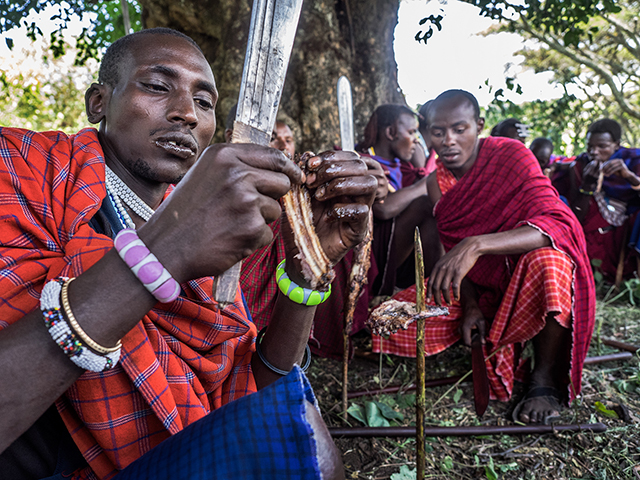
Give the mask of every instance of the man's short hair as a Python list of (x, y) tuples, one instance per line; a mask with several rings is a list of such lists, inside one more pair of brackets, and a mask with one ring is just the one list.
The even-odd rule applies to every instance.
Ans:
[(424, 103), (420, 108), (418, 112), (419, 128), (421, 130), (425, 130), (427, 127), (427, 119), (428, 111), (431, 105), (434, 101), (433, 99)]
[(533, 151), (533, 150), (540, 149), (545, 147), (549, 147), (553, 153), (554, 146), (553, 142), (548, 138), (544, 137), (536, 137), (531, 143), (529, 147), (529, 149)]
[(371, 116), (364, 132), (364, 139), (362, 143), (358, 145), (358, 149), (365, 150), (373, 146), (377, 143), (380, 133), (397, 121), (401, 115), (406, 114), (416, 117), (416, 113), (404, 105), (398, 104), (384, 104), (377, 107)]
[(622, 131), (621, 125), (616, 121), (608, 118), (604, 118), (592, 123), (588, 129), (587, 134), (596, 134), (609, 133), (611, 136), (614, 142), (619, 143), (621, 139)]
[(98, 79), (99, 83), (108, 85), (114, 87), (118, 82), (120, 78), (120, 66), (134, 44), (140, 37), (148, 35), (168, 35), (181, 38), (192, 44), (200, 53), (204, 54), (195, 41), (188, 36), (176, 30), (161, 27), (142, 30), (122, 37), (109, 46), (101, 62)]
[(439, 95), (438, 96), (429, 107), (428, 111), (432, 110), (433, 105), (443, 102), (443, 101), (458, 97), (462, 97), (468, 101), (471, 105), (474, 111), (474, 117), (477, 122), (480, 118), (480, 109), (478, 101), (474, 95), (464, 90), (458, 89), (452, 89), (444, 92)]

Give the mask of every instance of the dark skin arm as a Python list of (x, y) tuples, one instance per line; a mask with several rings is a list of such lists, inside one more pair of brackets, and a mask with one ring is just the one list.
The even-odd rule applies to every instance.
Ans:
[[(166, 202), (162, 204), (147, 224), (137, 223), (139, 236), (178, 282), (219, 274), (255, 250), (271, 241), (272, 234), (268, 224), (280, 216), (281, 210), (277, 200), (295, 183), (305, 181), (302, 172), (279, 151), (254, 145), (221, 145), (208, 148)], [(53, 402), (69, 388), (84, 371), (74, 365), (52, 340), (44, 325), (41, 313), (38, 309), (0, 332), (0, 385), (0, 452), (4, 450), (36, 421)], [(69, 299), (75, 316), (87, 334), (100, 344), (113, 347), (157, 302), (137, 279), (115, 251), (111, 250), (91, 268), (79, 276), (69, 287)], [(289, 370), (294, 361), (299, 362), (306, 343), (311, 322), (306, 317), (313, 317), (312, 308), (293, 305), (286, 298), (277, 300), (287, 306), (280, 309), (289, 319), (274, 317), (275, 325), (270, 334), (279, 340), (267, 349), (272, 363)], [(335, 177), (353, 173), (357, 178), (341, 193), (348, 195), (358, 191), (356, 210), (368, 210), (374, 194), (375, 180), (366, 174), (366, 166), (360, 161), (358, 167), (352, 162), (349, 168), (338, 167)], [(361, 238), (357, 215), (347, 221), (338, 218), (323, 240), (328, 247), (339, 238), (344, 244), (332, 250), (336, 256), (354, 246), (351, 242)], [(255, 373), (257, 384), (263, 386), (275, 379), (259, 367)], [(323, 172), (310, 181), (335, 181), (334, 174)], [(304, 319), (295, 316), (300, 308), (308, 309)], [(328, 197), (324, 201), (336, 206), (338, 197)], [(332, 161), (340, 164), (344, 157)], [(364, 184), (364, 193), (358, 190)]]
[(389, 193), (383, 204), (375, 204), (373, 208), (374, 216), (378, 219), (383, 220), (387, 220), (395, 217), (403, 211), (417, 198), (427, 194), (427, 178), (422, 178), (412, 185), (401, 189), (395, 192)]

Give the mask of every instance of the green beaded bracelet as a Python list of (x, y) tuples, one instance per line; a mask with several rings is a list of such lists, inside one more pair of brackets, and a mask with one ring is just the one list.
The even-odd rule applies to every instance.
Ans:
[(277, 268), (276, 275), (276, 280), (280, 291), (292, 301), (301, 305), (314, 306), (318, 305), (326, 300), (331, 295), (331, 287), (330, 285), (328, 291), (324, 292), (309, 289), (301, 287), (291, 280), (286, 273), (285, 268), (285, 260), (281, 261)]

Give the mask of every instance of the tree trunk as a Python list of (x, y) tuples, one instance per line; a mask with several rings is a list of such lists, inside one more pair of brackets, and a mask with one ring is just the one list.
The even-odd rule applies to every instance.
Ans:
[[(290, 125), (296, 138), (297, 151), (307, 150), (320, 151), (340, 145), (336, 87), (338, 78), (344, 74), (351, 80), (353, 91), (356, 141), (361, 140), (363, 129), (376, 106), (383, 103), (406, 103), (397, 82), (397, 69), (393, 49), (393, 35), (396, 24), (399, 0), (307, 0), (304, 4), (283, 93), (279, 117)], [(199, 44), (212, 66), (220, 96), (216, 110), (218, 125), (215, 141), (223, 141), (224, 124), (228, 111), (237, 101), (242, 74), (251, 12), (251, 2), (244, 0), (140, 0), (143, 10), (143, 23), (146, 28), (162, 26), (176, 29), (189, 35)]]

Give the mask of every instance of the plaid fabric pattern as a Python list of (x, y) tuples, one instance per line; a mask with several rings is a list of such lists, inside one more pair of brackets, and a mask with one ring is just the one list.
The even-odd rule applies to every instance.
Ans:
[[(552, 248), (566, 255), (572, 261), (571, 292), (572, 343), (569, 399), (580, 393), (582, 367), (589, 345), (595, 318), (595, 289), (582, 230), (576, 218), (559, 198), (549, 181), (542, 173), (533, 154), (519, 141), (498, 137), (481, 138), (478, 156), (472, 168), (457, 182), (452, 181), (453, 175), (438, 161), (438, 179), (443, 195), (434, 209), (441, 241), (447, 251), (466, 237), (512, 230), (524, 225), (529, 225), (541, 231), (552, 240)], [(467, 276), (475, 285), (479, 294), (479, 305), (486, 318), (494, 318), (500, 308), (521, 255), (501, 256), (482, 256)]]
[(191, 480), (220, 479), (248, 480), (295, 479), (321, 479), (316, 454), (316, 445), (312, 430), (305, 417), (306, 408), (312, 408), (306, 401), (316, 404), (308, 380), (297, 366), (290, 374), (256, 393), (242, 398), (219, 409), (164, 442), (127, 468), (118, 476), (117, 480)]
[[(186, 296), (166, 305), (157, 304), (122, 340), (122, 357), (115, 369), (102, 373), (86, 372), (57, 402), (57, 407), (74, 440), (93, 471), (78, 472), (75, 478), (109, 478), (164, 440), (219, 407), (256, 390), (250, 365), (256, 331), (244, 308), (239, 290), (234, 303), (219, 313), (211, 296), (213, 278), (202, 278), (183, 285)], [(0, 305), (0, 328), (4, 328), (37, 308), (41, 289), (48, 280), (61, 276), (78, 276), (105, 255), (114, 245), (110, 238), (96, 233), (86, 224), (98, 210), (105, 195), (103, 152), (95, 129), (85, 129), (73, 137), (57, 132), (36, 133), (17, 129), (1, 128), (0, 133), (0, 215), (3, 227), (0, 231), (0, 289), (3, 293)], [(103, 286), (109, 289), (108, 278)]]
[[(571, 315), (572, 293), (571, 282), (573, 267), (571, 261), (566, 255), (551, 248), (541, 248), (523, 255), (517, 265), (501, 304), (491, 324), (484, 349), (486, 357), (498, 350), (496, 354), (488, 360), (487, 369), (490, 386), (491, 398), (503, 401), (510, 399), (514, 380), (522, 378), (516, 371), (521, 344), (534, 337), (544, 326), (547, 315), (551, 314), (559, 324), (566, 328), (571, 328)], [(450, 315), (428, 318), (425, 324), (425, 351), (427, 355), (434, 355), (444, 350), (461, 339), (459, 328), (462, 318), (462, 311), (459, 303), (455, 302), (449, 307)], [(416, 357), (416, 326), (414, 322), (406, 331), (400, 331), (386, 339), (373, 335), (374, 351), (409, 357)], [(415, 285), (393, 296), (395, 300), (415, 302), (416, 295)]]

